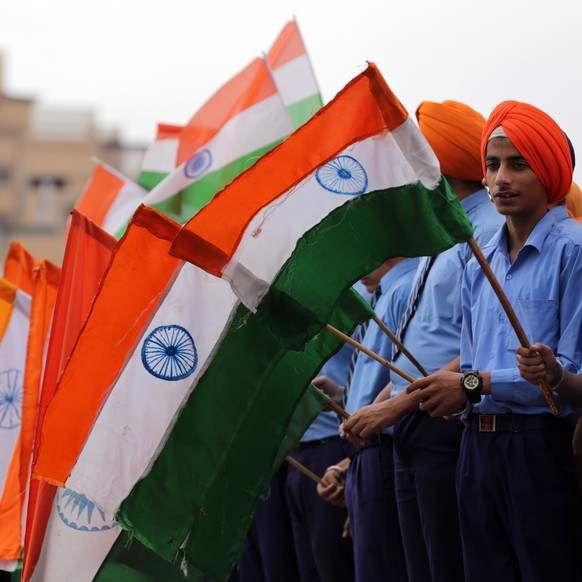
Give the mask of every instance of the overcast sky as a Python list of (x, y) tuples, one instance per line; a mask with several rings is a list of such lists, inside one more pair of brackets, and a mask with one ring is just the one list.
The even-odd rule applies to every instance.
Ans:
[(4, 89), (12, 95), (34, 97), (47, 106), (93, 108), (101, 125), (119, 128), (123, 140), (147, 142), (153, 137), (157, 121), (183, 124), (216, 89), (272, 44), (285, 23), (295, 15), (313, 64), (325, 103), (365, 66), (366, 60), (373, 60), (411, 115), (420, 101), (453, 99), (465, 102), (487, 116), (496, 104), (508, 98), (532, 103), (552, 115), (573, 140), (580, 162), (574, 176), (582, 180), (582, 0), (399, 0), (349, 1), (301, 0), (290, 2), (271, 0), (215, 1), (173, 0), (102, 0), (90, 3), (77, 0), (2, 0), (0, 27), (0, 49), (4, 54)]

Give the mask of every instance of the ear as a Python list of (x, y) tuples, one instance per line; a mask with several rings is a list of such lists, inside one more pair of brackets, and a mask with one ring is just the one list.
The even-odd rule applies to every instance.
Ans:
[(486, 178), (483, 178), (482, 181), (482, 185), (486, 188), (488, 188), (488, 186)]

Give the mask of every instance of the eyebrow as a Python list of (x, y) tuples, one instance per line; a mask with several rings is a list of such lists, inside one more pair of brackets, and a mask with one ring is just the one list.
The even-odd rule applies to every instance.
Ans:
[[(511, 155), (513, 156), (508, 156), (506, 159), (510, 161), (514, 161), (525, 160), (524, 156), (520, 155)], [(501, 156), (487, 155), (486, 154), (485, 160), (499, 160)]]

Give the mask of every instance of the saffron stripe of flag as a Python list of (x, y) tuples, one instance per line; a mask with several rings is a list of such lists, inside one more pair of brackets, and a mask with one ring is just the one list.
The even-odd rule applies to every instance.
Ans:
[[(115, 248), (101, 285), (68, 363), (59, 381), (57, 391), (45, 414), (39, 451), (33, 474), (48, 477), (47, 481), (62, 486), (70, 472), (98, 414), (107, 398), (111, 387), (122, 370), (130, 353), (165, 293), (169, 283), (175, 276), (178, 262), (168, 254), (169, 246), (177, 231), (177, 226), (161, 215), (142, 206), (136, 212), (126, 233)], [(75, 418), (75, 423), (64, 423), (65, 418)], [(148, 216), (148, 220), (141, 220), (145, 212)], [(88, 390), (88, 377), (92, 381)]]
[(29, 295), (32, 295), (33, 281), (33, 268), (39, 264), (36, 259), (19, 241), (13, 241), (10, 245), (5, 259), (4, 268), (4, 278), (11, 283), (15, 285)]
[[(80, 581), (93, 579), (119, 531), (112, 521), (104, 521), (99, 510), (84, 502), (81, 496), (74, 498), (71, 494), (48, 483), (31, 480), (30, 485), (23, 562), (22, 581), (41, 580), (48, 582), (52, 580), (73, 579)], [(37, 455), (40, 429), (46, 408), (55, 391), (57, 382), (77, 338), (80, 329), (88, 313), (102, 276), (109, 263), (112, 251), (117, 241), (77, 211), (73, 210), (65, 249), (61, 278), (57, 294), (39, 405), (34, 446), (34, 461)]]
[(266, 59), (271, 69), (275, 83), (288, 110), (294, 128), (298, 128), (306, 122), (323, 104), (320, 92), (312, 66), (301, 36), (297, 22), (293, 20), (288, 22), (267, 54)]
[(86, 186), (79, 200), (75, 205), (75, 209), (109, 234), (114, 235), (120, 221), (127, 220), (144, 199), (147, 193), (144, 189), (134, 183), (128, 178), (110, 166), (102, 162), (97, 162), (94, 168), (93, 173)]

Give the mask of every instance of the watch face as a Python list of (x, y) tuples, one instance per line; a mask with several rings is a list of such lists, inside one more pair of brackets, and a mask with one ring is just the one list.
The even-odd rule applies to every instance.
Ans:
[(474, 390), (478, 389), (480, 384), (479, 379), (476, 375), (471, 374), (465, 376), (463, 381), (465, 389), (470, 390)]

